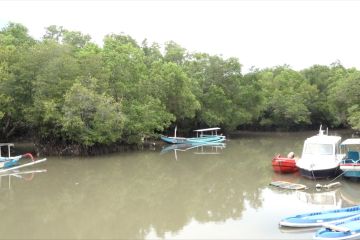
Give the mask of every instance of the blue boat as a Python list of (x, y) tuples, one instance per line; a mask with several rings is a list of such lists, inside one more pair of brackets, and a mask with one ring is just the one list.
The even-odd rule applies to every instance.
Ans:
[(356, 216), (346, 220), (335, 222), (337, 223), (329, 224), (324, 224), (322, 228), (315, 233), (314, 239), (319, 239), (317, 240), (324, 239), (322, 240), (329, 239), (342, 239), (340, 240), (349, 239), (360, 239), (360, 215)]
[(340, 164), (340, 168), (343, 172), (343, 176), (345, 177), (352, 178), (360, 178), (360, 155), (359, 151), (360, 147), (360, 138), (350, 138), (341, 143), (340, 147), (341, 149), (346, 155)]
[(205, 143), (218, 143), (222, 142), (226, 140), (225, 136), (221, 135), (217, 135), (217, 131), (221, 129), (217, 127), (213, 128), (210, 128), (194, 130), (195, 133), (196, 131), (196, 137), (191, 138), (177, 137), (176, 135), (177, 127), (175, 127), (174, 136), (172, 137), (165, 136), (161, 136), (161, 140), (162, 140), (167, 143), (174, 144), (184, 144)]
[(355, 216), (360, 214), (360, 205), (358, 206), (331, 210), (302, 214), (289, 217), (281, 220), (279, 224), (281, 226), (292, 227), (320, 227), (326, 223), (333, 223), (354, 217)]
[[(33, 161), (35, 161), (34, 160), (33, 156), (29, 153), (28, 153), (21, 155), (15, 156), (11, 156), (11, 147), (15, 146), (14, 145), (13, 143), (0, 143), (0, 169), (4, 169), (13, 167), (17, 164), (20, 159), (28, 157), (29, 158)], [(2, 156), (2, 152), (4, 152), (4, 149), (7, 153), (7, 156)]]

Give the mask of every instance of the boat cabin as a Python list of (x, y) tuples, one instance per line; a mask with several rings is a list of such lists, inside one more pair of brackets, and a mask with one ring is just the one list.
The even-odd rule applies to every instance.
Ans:
[(341, 143), (340, 148), (341, 153), (343, 153), (348, 158), (356, 161), (360, 159), (359, 157), (360, 153), (360, 138), (349, 138), (351, 139), (347, 139)]
[(345, 157), (343, 159), (340, 165), (340, 169), (343, 171), (344, 177), (355, 178), (360, 178), (360, 138), (349, 138), (351, 139), (347, 139), (341, 143), (341, 151)]
[(321, 136), (317, 135), (309, 138), (305, 141), (303, 150), (302, 155), (331, 155), (336, 156), (334, 155), (340, 154), (340, 150), (339, 146), (340, 146), (341, 137), (337, 136)]
[(199, 129), (193, 131), (196, 132), (196, 137), (211, 136), (216, 136), (219, 134), (216, 132), (222, 128), (216, 127), (213, 128)]
[(14, 144), (12, 143), (0, 143), (0, 157), (6, 157), (10, 158), (11, 156), (11, 147), (14, 147)]

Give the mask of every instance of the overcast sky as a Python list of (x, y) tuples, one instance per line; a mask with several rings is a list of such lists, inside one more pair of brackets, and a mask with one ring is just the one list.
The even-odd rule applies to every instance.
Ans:
[(299, 1), (288, 0), (276, 1), (242, 1), (238, 0), (226, 1), (185, 0), (181, 1), (150, 1), (124, 1), (116, 0), (108, 1), (84, 0), (78, 1), (68, 0), (62, 1), (0, 0), (0, 28), (9, 21), (20, 23), (26, 26), (33, 37), (40, 39), (45, 33), (45, 27), (52, 25), (62, 26), (69, 30), (80, 31), (85, 34), (89, 34), (96, 43), (101, 44), (104, 36), (110, 33), (125, 33), (136, 39), (140, 43), (143, 39), (147, 38), (149, 42), (156, 42), (162, 45), (167, 41), (174, 41), (191, 52), (203, 52), (231, 57), (237, 57), (242, 65), (245, 73), (251, 66), (262, 68), (287, 64), (294, 69), (300, 70), (316, 64), (329, 65), (338, 60), (346, 67), (355, 67), (360, 70), (360, 1), (313, 1), (309, 0)]

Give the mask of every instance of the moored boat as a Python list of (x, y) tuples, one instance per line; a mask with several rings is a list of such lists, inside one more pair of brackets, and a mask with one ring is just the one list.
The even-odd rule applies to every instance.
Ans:
[[(10, 170), (18, 169), (24, 167), (33, 165), (42, 162), (46, 161), (46, 158), (38, 160), (34, 159), (31, 153), (28, 153), (20, 155), (15, 156), (11, 156), (11, 147), (15, 147), (13, 143), (0, 143), (0, 173), (9, 171)], [(24, 159), (27, 158), (31, 159), (31, 162), (20, 165), (17, 163), (22, 159)], [(4, 149), (6, 153), (7, 151), (7, 156), (3, 156)]]
[(282, 156), (279, 154), (272, 159), (272, 166), (274, 171), (280, 173), (293, 173), (298, 171), (298, 169), (296, 165), (296, 161), (294, 157), (286, 157)]
[(343, 172), (343, 176), (349, 178), (360, 178), (360, 159), (359, 155), (360, 147), (360, 138), (349, 138), (351, 139), (347, 139), (341, 143), (341, 149), (345, 154), (345, 158), (341, 161), (340, 166), (340, 168)]
[(331, 210), (301, 214), (289, 217), (283, 219), (279, 222), (280, 226), (295, 227), (320, 227), (326, 223), (333, 223), (344, 220), (349, 219), (355, 216), (360, 214), (360, 206), (355, 206), (353, 207), (343, 208)]
[(320, 125), (319, 134), (306, 139), (304, 143), (302, 154), (300, 159), (296, 163), (302, 176), (311, 179), (315, 179), (335, 177), (341, 173), (340, 167), (340, 163), (344, 155), (340, 153), (340, 148), (341, 136), (330, 136), (322, 130)]
[(360, 237), (360, 215), (356, 216), (346, 220), (341, 221), (331, 224), (323, 224), (323, 228), (317, 231), (314, 237), (314, 239), (320, 240), (321, 239), (339, 239), (343, 240), (348, 239), (359, 239)]
[[(0, 143), (0, 169), (3, 168), (8, 168), (12, 167), (16, 165), (20, 159), (25, 158), (30, 158), (33, 162), (34, 160), (34, 159), (31, 153), (28, 153), (20, 155), (15, 156), (11, 156), (11, 147), (15, 147), (13, 143)], [(7, 156), (6, 157), (1, 154), (5, 151), (4, 150), (7, 152)]]
[(222, 135), (218, 135), (217, 131), (221, 129), (217, 127), (213, 128), (199, 129), (193, 131), (195, 131), (197, 136), (192, 138), (176, 137), (176, 132), (177, 128), (175, 126), (174, 137), (162, 136), (161, 135), (161, 140), (162, 140), (167, 143), (174, 144), (181, 144), (188, 143), (186, 144), (207, 143), (219, 143), (225, 141), (226, 137)]

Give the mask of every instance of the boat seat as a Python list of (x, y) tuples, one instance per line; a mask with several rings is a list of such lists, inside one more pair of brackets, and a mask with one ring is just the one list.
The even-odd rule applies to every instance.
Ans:
[(347, 158), (352, 160), (353, 162), (357, 162), (359, 159), (359, 152), (355, 151), (350, 151), (348, 152), (348, 156)]
[(346, 227), (339, 226), (331, 224), (325, 224), (327, 223), (323, 224), (323, 228), (324, 227), (330, 230), (340, 232), (351, 232), (351, 229), (350, 229)]

